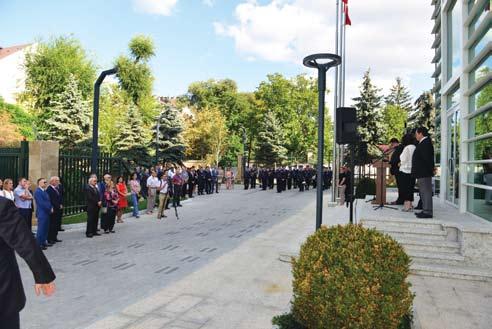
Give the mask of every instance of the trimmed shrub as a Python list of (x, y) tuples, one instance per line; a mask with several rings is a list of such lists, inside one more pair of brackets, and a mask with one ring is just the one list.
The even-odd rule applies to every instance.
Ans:
[(299, 257), (293, 260), (293, 282), (294, 296), (292, 304), (292, 313), (296, 321), (310, 329), (361, 329), (374, 328), (397, 329), (406, 315), (410, 313), (413, 299), (413, 295), (409, 289), (410, 285), (406, 280), (409, 273), (410, 259), (399, 244), (389, 236), (380, 233), (373, 229), (366, 229), (359, 225), (348, 225), (329, 228), (323, 227), (314, 234), (302, 245)]
[(376, 184), (375, 180), (370, 178), (363, 177), (358, 180), (357, 186), (356, 184), (355, 198), (358, 199), (363, 199), (368, 195), (376, 195)]

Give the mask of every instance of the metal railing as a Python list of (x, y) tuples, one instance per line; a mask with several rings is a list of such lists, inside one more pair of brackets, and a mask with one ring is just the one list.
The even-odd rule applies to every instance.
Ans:
[(15, 185), (19, 178), (28, 176), (29, 166), (29, 153), (28, 142), (22, 140), (20, 147), (16, 148), (0, 148), (0, 179), (4, 180), (4, 179), (8, 178), (13, 179)]

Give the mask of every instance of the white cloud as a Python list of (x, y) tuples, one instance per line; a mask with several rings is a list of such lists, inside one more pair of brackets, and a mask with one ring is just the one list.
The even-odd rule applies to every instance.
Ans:
[(170, 16), (175, 6), (176, 6), (177, 0), (134, 0), (134, 9), (139, 12), (149, 14), (159, 15), (166, 16)]
[(213, 7), (214, 5), (214, 0), (202, 0), (202, 3), (207, 6), (209, 7)]
[[(364, 71), (370, 67), (373, 81), (386, 90), (392, 85), (395, 77), (400, 75), (408, 85), (413, 74), (432, 74), (431, 60), (434, 54), (431, 49), (432, 39), (431, 31), (432, 23), (430, 16), (433, 10), (428, 1), (398, 1), (398, 5), (384, 0), (364, 0), (350, 3), (350, 15), (353, 26), (347, 26), (347, 66), (346, 79), (347, 101), (356, 95)], [(233, 38), (237, 52), (246, 59), (253, 58), (276, 62), (292, 62), (301, 65), (303, 56), (317, 52), (335, 52), (335, 2), (323, 0), (273, 0), (266, 4), (260, 4), (254, 0), (247, 0), (236, 6), (234, 15), (235, 23), (214, 22), (215, 34)], [(416, 89), (413, 94), (422, 91)]]

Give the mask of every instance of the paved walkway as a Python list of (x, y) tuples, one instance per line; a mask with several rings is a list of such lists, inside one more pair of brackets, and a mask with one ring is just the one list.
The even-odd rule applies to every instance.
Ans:
[[(22, 328), (122, 328), (172, 328), (171, 323), (175, 323), (177, 328), (263, 328), (270, 323), (271, 317), (287, 309), (291, 295), (290, 280), (290, 264), (278, 261), (280, 254), (295, 253), (306, 236), (314, 230), (314, 191), (302, 193), (294, 191), (278, 194), (271, 191), (246, 191), (237, 189), (213, 195), (197, 197), (180, 209), (180, 221), (176, 220), (173, 211), (169, 212), (167, 220), (160, 222), (146, 215), (139, 220), (130, 220), (116, 227), (116, 234), (89, 239), (84, 238), (83, 228), (61, 234), (62, 244), (48, 250), (47, 255), (57, 274), (57, 294), (52, 298), (36, 298), (31, 290), (32, 278), (24, 262), (20, 261), (29, 301), (21, 316)], [(249, 319), (261, 321), (261, 326), (247, 326)]]

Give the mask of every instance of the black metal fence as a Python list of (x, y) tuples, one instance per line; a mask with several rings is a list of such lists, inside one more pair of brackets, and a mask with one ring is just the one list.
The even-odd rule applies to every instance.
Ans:
[[(59, 157), (59, 175), (63, 186), (64, 196), (64, 216), (73, 215), (85, 211), (85, 203), (84, 188), (91, 173), (91, 155), (78, 153), (62, 152)], [(101, 179), (104, 174), (108, 173), (114, 176), (122, 175), (129, 176), (130, 170), (126, 163), (123, 159), (116, 157), (112, 157), (108, 154), (102, 152), (99, 157), (97, 178)]]
[(22, 140), (20, 147), (16, 148), (0, 148), (0, 179), (4, 179), (8, 178), (13, 179), (15, 185), (19, 178), (28, 176), (29, 166), (29, 151), (28, 142)]

